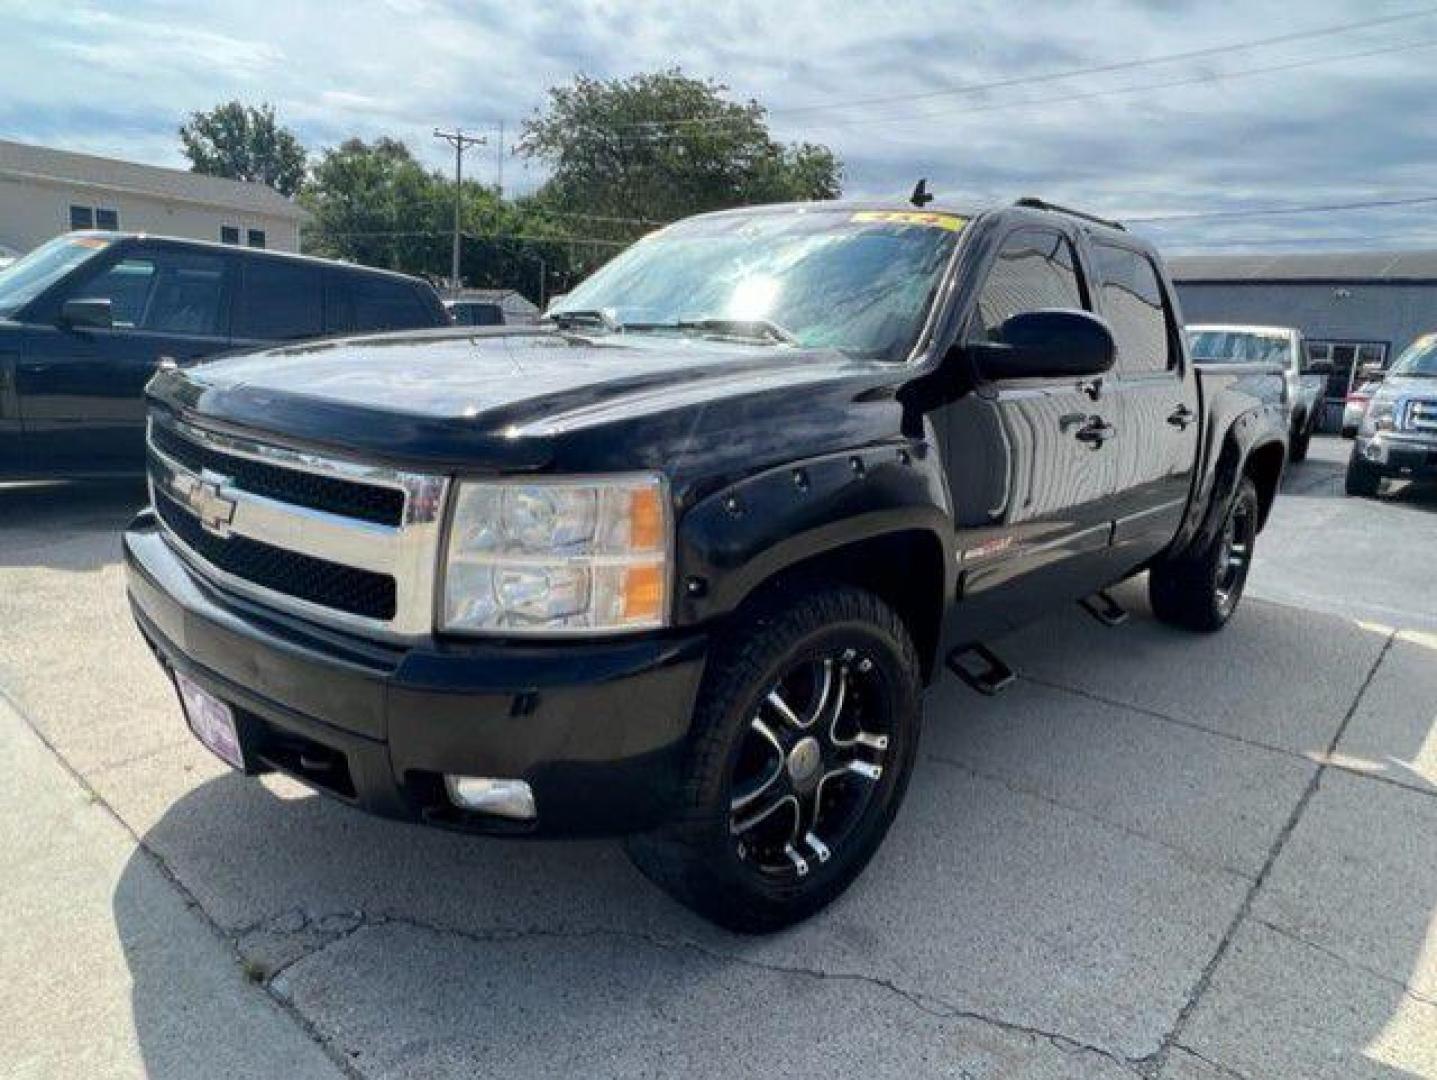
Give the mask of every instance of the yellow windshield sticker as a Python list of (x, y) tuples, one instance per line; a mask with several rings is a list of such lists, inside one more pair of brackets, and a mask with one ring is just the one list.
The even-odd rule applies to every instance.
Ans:
[(966, 219), (951, 214), (922, 211), (858, 211), (853, 214), (850, 220), (854, 222), (880, 222), (900, 224), (919, 225), (946, 229), (955, 232), (961, 230), (966, 223)]

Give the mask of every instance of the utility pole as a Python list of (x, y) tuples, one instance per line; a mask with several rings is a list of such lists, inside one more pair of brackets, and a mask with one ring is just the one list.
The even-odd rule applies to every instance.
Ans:
[(503, 192), (504, 149), (505, 133), (505, 122), (501, 119), (498, 123), (497, 148), (497, 177), (496, 190), (498, 195), (502, 200)]
[(446, 131), (436, 128), (433, 133), (434, 137), (444, 140), (455, 148), (455, 196), (451, 276), (451, 294), (458, 296), (460, 281), (461, 225), (462, 187), (462, 162), (465, 149), (471, 146), (487, 144), (486, 138), (465, 135), (461, 129), (457, 128), (452, 131)]

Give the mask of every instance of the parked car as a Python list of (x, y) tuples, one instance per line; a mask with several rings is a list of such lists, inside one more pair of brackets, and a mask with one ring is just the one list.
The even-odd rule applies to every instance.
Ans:
[(184, 365), (227, 350), (332, 334), (444, 326), (449, 323), (434, 289), (420, 280), (389, 272), (276, 252), (133, 234), (78, 232), (58, 237), (0, 272), (0, 479), (138, 474), (145, 468), (143, 387), (165, 360)]
[(504, 325), (506, 321), (502, 305), (496, 302), (473, 300), (458, 299), (442, 301), (449, 314), (451, 322), (457, 325), (470, 326), (495, 326)]
[(1187, 328), (1189, 350), (1197, 363), (1277, 363), (1283, 368), (1288, 392), (1289, 457), (1298, 463), (1305, 459), (1322, 410), (1327, 381), (1333, 369), (1329, 360), (1310, 360), (1301, 330), (1289, 327), (1194, 324)]
[(194, 732), (242, 772), (282, 771), (366, 811), (478, 833), (538, 835), (622, 833), (639, 868), (684, 903), (729, 928), (764, 932), (804, 918), (844, 891), (876, 851), (898, 809), (917, 753), (923, 687), (947, 661), (978, 689), (994, 693), (1011, 677), (984, 642), (1022, 622), (1147, 569), (1154, 613), (1177, 626), (1216, 631), (1235, 611), (1287, 457), (1283, 370), (1275, 364), (1195, 366), (1186, 352), (1174, 289), (1154, 248), (1116, 225), (1031, 200), (987, 211), (841, 203), (755, 208), (698, 216), (649, 235), (571, 292), (543, 326), (271, 349), (157, 376), (150, 388), (153, 505), (124, 534), (129, 593), (139, 629), (177, 685)]
[(1384, 479), (1437, 480), (1437, 334), (1427, 334), (1406, 349), (1376, 387), (1362, 417), (1348, 465), (1345, 487), (1348, 495), (1371, 497), (1378, 494)]

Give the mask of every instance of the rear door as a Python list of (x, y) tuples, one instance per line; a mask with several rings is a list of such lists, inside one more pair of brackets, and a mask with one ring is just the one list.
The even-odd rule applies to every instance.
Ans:
[(1200, 428), (1197, 384), (1188, 369), (1180, 337), (1181, 327), (1168, 289), (1148, 253), (1110, 240), (1093, 240), (1091, 246), (1099, 310), (1112, 330), (1118, 354), (1109, 387), (1112, 402), (1118, 406), (1120, 433), (1114, 444), (1116, 494), (1115, 552), (1119, 573), (1127, 572), (1164, 548), (1175, 537), (1186, 509), (1195, 466)]
[(114, 323), (109, 328), (79, 328), (51, 320), (27, 327), (24, 351), (16, 366), (15, 386), (24, 427), (26, 461), (31, 471), (96, 473), (140, 471), (144, 462), (144, 387), (164, 359), (184, 362), (220, 352), (229, 344), (227, 324), (231, 269), (227, 255), (151, 242), (132, 245), (55, 298), (55, 314), (67, 299), (109, 299)]
[[(1114, 511), (1116, 403), (1104, 390), (1103, 380), (1037, 379), (990, 381), (979, 371), (979, 387), (946, 410), (947, 453), (963, 579), (964, 607), (976, 626), (1017, 625), (1066, 596), (1076, 599), (1104, 585)], [(1024, 225), (1005, 235), (984, 281), (966, 340), (992, 340), (1005, 319), (1021, 312), (1045, 309), (1090, 310), (1089, 294), (1070, 237), (1054, 228)], [(1106, 429), (1110, 437), (1098, 440), (1079, 435)]]

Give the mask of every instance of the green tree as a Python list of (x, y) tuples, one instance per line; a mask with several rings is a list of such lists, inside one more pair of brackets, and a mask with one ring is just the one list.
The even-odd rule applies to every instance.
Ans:
[[(454, 189), (451, 178), (425, 168), (401, 141), (382, 137), (369, 144), (354, 138), (322, 153), (299, 200), (312, 216), (303, 234), (306, 252), (421, 275), (437, 281), (450, 274)], [(461, 206), (461, 276), (466, 287), (514, 288), (537, 301), (542, 274), (546, 294), (572, 282), (575, 249), (562, 222), (529, 201), (511, 202), (501, 199), (495, 189), (468, 179), (463, 186)]]
[(700, 211), (763, 202), (836, 198), (841, 192), (842, 165), (829, 148), (813, 144), (781, 145), (769, 136), (764, 108), (757, 103), (726, 100), (727, 86), (711, 81), (691, 78), (676, 69), (608, 81), (579, 75), (572, 84), (550, 89), (547, 110), (526, 122), (516, 152), (549, 165), (551, 175), (539, 194), (539, 202), (557, 212), (592, 215), (583, 231), (607, 237), (633, 236), (636, 226), (598, 220), (605, 217), (651, 221), (672, 219)]
[(286, 196), (293, 196), (303, 184), (306, 165), (306, 151), (292, 131), (278, 124), (272, 106), (247, 107), (238, 101), (231, 101), (206, 112), (195, 112), (178, 128), (183, 150), (194, 172), (266, 184)]

